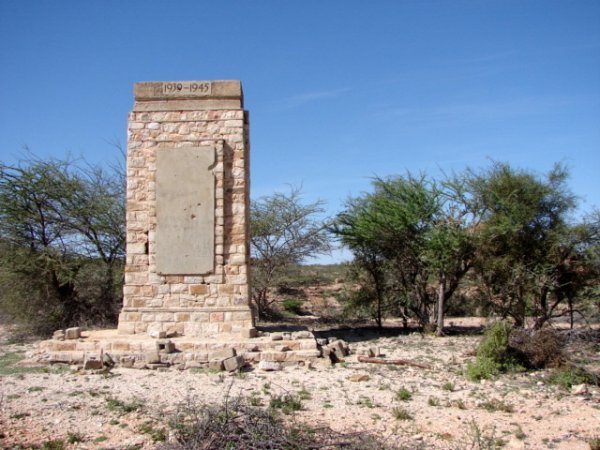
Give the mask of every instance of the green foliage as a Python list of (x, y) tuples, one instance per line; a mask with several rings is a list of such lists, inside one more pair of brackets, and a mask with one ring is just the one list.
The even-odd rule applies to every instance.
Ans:
[(26, 357), (23, 352), (8, 352), (0, 355), (0, 376), (5, 375), (20, 375), (30, 373), (43, 373), (47, 372), (47, 368), (43, 367), (22, 367), (17, 364)]
[(301, 399), (297, 395), (289, 394), (282, 395), (278, 395), (272, 397), (269, 403), (269, 407), (273, 409), (281, 410), (284, 414), (288, 415), (293, 412), (298, 411), (302, 409), (302, 403)]
[(553, 372), (548, 379), (548, 383), (560, 386), (564, 389), (570, 389), (572, 386), (582, 384), (594, 384), (598, 385), (599, 381), (598, 377), (584, 369), (585, 368), (569, 365), (564, 366), (553, 371)]
[(134, 399), (129, 402), (125, 402), (116, 398), (112, 397), (106, 397), (106, 406), (109, 411), (124, 413), (128, 413), (140, 410), (143, 406), (143, 402), (138, 399)]
[(289, 264), (277, 279), (277, 285), (289, 288), (296, 288), (329, 285), (333, 284), (338, 280), (343, 280), (347, 275), (347, 264), (343, 263), (339, 264)]
[(412, 398), (412, 394), (410, 391), (403, 387), (398, 390), (396, 394), (396, 399), (400, 401), (407, 401), (411, 399)]
[[(452, 184), (437, 184), (424, 176), (407, 175), (387, 179), (376, 178), (373, 183), (374, 192), (351, 200), (347, 203), (345, 211), (339, 214), (331, 229), (354, 254), (356, 264), (363, 272), (356, 277), (363, 290), (360, 300), (364, 304), (369, 297), (373, 306), (374, 317), (380, 326), (383, 318), (390, 313), (414, 316), (423, 327), (429, 324), (434, 307), (438, 304), (440, 327), (446, 300), (450, 300), (460, 281), (467, 272), (473, 248), (463, 215), (458, 209), (448, 205), (456, 186)], [(431, 280), (436, 280), (441, 290), (430, 289)]]
[(403, 408), (398, 407), (394, 407), (392, 410), (392, 414), (396, 420), (408, 421), (409, 420), (414, 420), (414, 416), (407, 410)]
[(476, 361), (467, 365), (467, 370), (466, 377), (471, 381), (479, 381), (482, 379), (490, 379), (498, 375), (500, 371), (496, 362), (489, 358), (480, 358), (478, 357)]
[(160, 427), (156, 428), (151, 421), (148, 421), (139, 426), (139, 431), (150, 436), (153, 442), (162, 442), (166, 440), (167, 436), (167, 432), (165, 428)]
[(466, 434), (466, 442), (467, 448), (475, 450), (496, 450), (500, 449), (506, 445), (506, 441), (496, 436), (496, 431), (495, 427), (489, 427), (481, 428), (474, 419), (469, 423), (469, 427)]
[(295, 315), (299, 315), (301, 313), (303, 301), (293, 298), (288, 298), (283, 301), (282, 304), (283, 309), (287, 312)]
[(577, 224), (570, 221), (577, 204), (567, 185), (568, 171), (559, 164), (542, 177), (527, 171), (515, 169), (507, 164), (494, 162), (489, 168), (478, 171), (471, 170), (437, 181), (421, 176), (408, 175), (374, 180), (373, 191), (348, 201), (344, 211), (339, 214), (331, 230), (354, 254), (354, 281), (361, 285), (357, 293), (348, 296), (348, 312), (369, 313), (379, 324), (388, 315), (414, 318), (424, 327), (430, 327), (431, 320), (436, 323), (438, 335), (442, 332), (444, 315), (449, 308), (453, 313), (473, 313), (475, 309), (494, 312), (503, 318), (511, 317), (519, 327), (525, 326), (526, 315), (535, 316), (534, 328), (539, 329), (550, 319), (568, 313), (573, 324), (575, 314), (598, 314), (595, 307), (600, 291), (595, 280), (600, 276), (600, 211), (594, 211)]
[(587, 260), (588, 249), (598, 244), (598, 224), (593, 222), (570, 225), (569, 219), (576, 206), (576, 200), (567, 187), (568, 171), (558, 164), (543, 178), (526, 171), (513, 169), (508, 164), (494, 163), (488, 171), (470, 175), (468, 181), (474, 207), (482, 219), (478, 235), (478, 248), (475, 268), (490, 303), (500, 315), (513, 317), (517, 326), (524, 326), (526, 315), (530, 314), (536, 317), (535, 327), (539, 328), (554, 315), (562, 303), (567, 303), (571, 311), (574, 300), (595, 277)]
[(514, 412), (514, 407), (510, 404), (498, 399), (490, 399), (492, 400), (487, 400), (479, 406), (489, 412), (495, 412), (499, 411), (503, 412), (510, 413)]
[(66, 447), (64, 441), (59, 439), (54, 439), (56, 440), (52, 440), (44, 442), (41, 447), (42, 450), (64, 450)]
[(454, 383), (450, 382), (445, 382), (441, 387), (442, 389), (447, 391), (452, 392), (455, 390), (455, 386)]
[(301, 263), (307, 258), (330, 251), (330, 246), (324, 222), (316, 218), (324, 212), (322, 202), (302, 203), (300, 190), (292, 187), (289, 194), (277, 192), (270, 196), (263, 197), (251, 203), (251, 247), (253, 278), (252, 295), (258, 309), (259, 316), (264, 317), (270, 313), (270, 307), (273, 301), (269, 296), (269, 290), (277, 284), (277, 280), (285, 274), (287, 268), (293, 265)]
[(83, 442), (84, 438), (80, 433), (74, 432), (69, 432), (67, 436), (67, 441), (69, 444), (73, 444), (81, 442)]
[(477, 358), (475, 363), (470, 363), (467, 367), (467, 378), (472, 381), (491, 378), (500, 373), (511, 371), (517, 371), (523, 369), (515, 355), (514, 351), (509, 345), (512, 326), (508, 321), (498, 321), (490, 326), (485, 332), (484, 336), (477, 349)]
[(53, 159), (43, 160), (30, 156), (13, 166), (0, 163), (0, 313), (38, 333), (47, 334), (58, 328), (79, 324), (91, 319), (101, 323), (113, 322), (116, 318), (120, 296), (120, 268), (124, 254), (124, 184), (121, 172), (108, 172), (100, 167), (82, 164), (78, 166), (74, 161)]

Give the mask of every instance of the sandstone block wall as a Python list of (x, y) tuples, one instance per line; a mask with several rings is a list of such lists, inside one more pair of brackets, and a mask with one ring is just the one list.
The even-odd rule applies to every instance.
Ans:
[[(171, 335), (211, 337), (226, 333), (241, 333), (253, 327), (254, 323), (249, 301), (249, 131), (248, 114), (244, 109), (240, 82), (182, 82), (181, 86), (210, 86), (202, 92), (167, 92), (165, 83), (138, 83), (135, 88), (136, 100), (128, 122), (127, 179), (127, 250), (125, 271), (124, 304), (119, 319), (118, 331), (122, 334), (152, 334), (164, 331)], [(156, 269), (156, 165), (157, 151), (191, 146), (213, 146), (217, 159), (212, 169), (215, 181), (214, 242), (214, 265), (212, 271), (202, 274), (159, 274)]]

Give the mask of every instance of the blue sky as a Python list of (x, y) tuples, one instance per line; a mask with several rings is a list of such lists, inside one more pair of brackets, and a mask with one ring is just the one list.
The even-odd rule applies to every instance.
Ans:
[(120, 154), (109, 142), (126, 143), (126, 116), (132, 105), (132, 86), (135, 81), (213, 79), (242, 79), (246, 107), (251, 113), (252, 195), (257, 197), (286, 189), (287, 184), (302, 185), (306, 200), (325, 199), (329, 215), (338, 212), (346, 199), (369, 189), (370, 177), (424, 171), (431, 174), (487, 165), (492, 158), (543, 174), (556, 162), (564, 162), (572, 171), (571, 185), (584, 211), (600, 205), (600, 1), (459, 0), (199, 1), (49, 1), (1, 0), (0, 5), (0, 161), (15, 162), (24, 144), (40, 156), (82, 155), (92, 161), (113, 162)]

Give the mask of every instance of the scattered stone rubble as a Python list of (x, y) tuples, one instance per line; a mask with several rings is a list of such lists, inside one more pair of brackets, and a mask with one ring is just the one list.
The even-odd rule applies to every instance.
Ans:
[[(311, 331), (256, 333), (256, 337), (228, 341), (218, 340), (203, 340), (196, 338), (187, 339), (183, 336), (170, 336), (162, 330), (149, 336), (124, 337), (106, 330), (100, 332), (84, 331), (79, 328), (70, 328), (66, 330), (57, 330), (51, 340), (41, 342), (35, 360), (50, 364), (68, 364), (84, 370), (96, 371), (109, 369), (115, 366), (130, 368), (162, 370), (171, 368), (180, 370), (193, 369), (204, 369), (233, 372), (238, 371), (248, 364), (252, 364), (265, 371), (275, 371), (291, 365), (310, 365), (314, 363), (328, 365), (337, 363), (350, 353), (350, 348), (345, 341), (335, 338), (317, 338)], [(361, 352), (370, 356), (379, 356), (379, 348), (370, 348)]]

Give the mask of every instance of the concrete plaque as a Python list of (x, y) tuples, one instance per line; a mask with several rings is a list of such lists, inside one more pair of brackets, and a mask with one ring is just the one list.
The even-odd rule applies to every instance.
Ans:
[(156, 176), (156, 212), (157, 218), (156, 241), (156, 262), (157, 272), (161, 274), (205, 274), (214, 270), (215, 179), (211, 168), (215, 162), (215, 148), (206, 146), (198, 147), (189, 146), (178, 148), (160, 148), (157, 153)]

